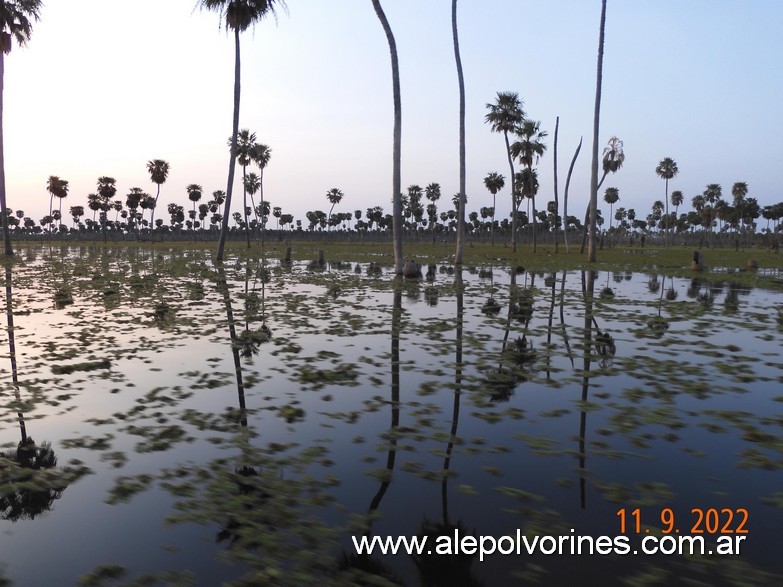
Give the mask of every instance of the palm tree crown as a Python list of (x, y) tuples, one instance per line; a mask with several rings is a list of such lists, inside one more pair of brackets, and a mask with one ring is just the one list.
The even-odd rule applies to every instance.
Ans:
[(667, 181), (677, 175), (678, 171), (678, 167), (675, 161), (669, 157), (665, 157), (659, 164), (656, 168), (656, 174), (663, 179)]
[(496, 172), (490, 172), (484, 179), (484, 183), (487, 190), (494, 196), (504, 187), (505, 183), (504, 176)]
[(225, 21), (226, 28), (238, 32), (243, 32), (252, 25), (262, 19), (266, 14), (276, 15), (275, 9), (279, 6), (285, 7), (285, 3), (281, 0), (200, 0), (199, 4), (202, 9), (218, 12), (221, 20)]
[(523, 123), (525, 116), (523, 109), (523, 104), (517, 93), (513, 92), (498, 92), (496, 98), (495, 103), (487, 103), (486, 106), (489, 112), (485, 115), (485, 122), (491, 126), (492, 132), (512, 132)]
[(10, 53), (14, 39), (19, 46), (24, 46), (31, 36), (32, 30), (32, 21), (38, 21), (42, 4), (41, 0), (5, 0), (0, 3), (0, 47), (5, 55)]

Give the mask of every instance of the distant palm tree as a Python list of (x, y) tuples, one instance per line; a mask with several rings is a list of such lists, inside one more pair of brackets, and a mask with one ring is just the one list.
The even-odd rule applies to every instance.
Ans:
[(610, 221), (610, 229), (611, 231), (612, 209), (613, 205), (619, 201), (619, 192), (618, 188), (614, 187), (608, 187), (605, 191), (604, 197), (604, 201), (610, 205), (610, 213), (609, 217)]
[(523, 105), (517, 93), (509, 92), (498, 92), (495, 103), (487, 103), (486, 107), (489, 111), (485, 116), (485, 122), (491, 125), (492, 132), (502, 132), (504, 136), (507, 156), (510, 170), (512, 202), (512, 250), (516, 253), (516, 227), (517, 223), (515, 174), (512, 155), (508, 137), (508, 132), (513, 132), (523, 123), (525, 115), (523, 109)]
[(97, 186), (99, 210), (102, 212), (101, 219), (104, 235), (104, 241), (106, 241), (106, 220), (105, 215), (110, 210), (112, 198), (115, 196), (117, 190), (116, 185), (116, 180), (112, 177), (106, 176), (98, 177)]
[[(616, 173), (622, 166), (624, 162), (625, 156), (623, 149), (623, 141), (614, 135), (609, 141), (603, 152), (602, 163), (603, 174), (597, 186), (596, 190), (600, 190), (605, 179), (609, 173)], [(590, 213), (589, 202), (585, 213), (584, 230), (580, 250), (580, 254), (584, 253), (588, 233)]]
[(490, 172), (484, 179), (485, 186), (492, 195), (493, 197), (492, 219), (491, 234), (491, 240), (492, 246), (494, 246), (495, 228), (496, 197), (496, 195), (505, 185), (504, 177), (500, 174), (496, 172)]
[(678, 174), (678, 168), (676, 163), (671, 157), (665, 157), (658, 165), (655, 170), (658, 176), (665, 180), (665, 228), (666, 232), (665, 245), (669, 246), (669, 227), (668, 204), (669, 200), (668, 187), (668, 181)]
[[(254, 144), (256, 139), (256, 135), (247, 129), (243, 129), (238, 132), (236, 139), (236, 156), (237, 162), (242, 168), (243, 202), (243, 213), (246, 226), (249, 226), (248, 219), (247, 192), (246, 187), (246, 168), (251, 162), (251, 149)], [(250, 248), (250, 230), (246, 231), (247, 248)], [(233, 137), (229, 137), (228, 142), (228, 146), (231, 151), (232, 148), (232, 141)]]
[(386, 35), (390, 50), (392, 73), (393, 101), (394, 107), (393, 152), (392, 195), (393, 208), (392, 213), (392, 220), (393, 246), (395, 262), (395, 273), (398, 275), (402, 274), (404, 261), (402, 242), (403, 238), (402, 231), (403, 224), (402, 213), (401, 180), (401, 103), (400, 80), (398, 58), (395, 38), (379, 0), (372, 0), (373, 7)]
[(239, 127), (240, 86), (240, 33), (261, 20), (268, 14), (275, 14), (276, 7), (285, 6), (283, 0), (199, 0), (199, 6), (203, 9), (216, 11), (225, 22), (226, 30), (230, 29), (234, 32), (235, 44), (234, 97), (231, 148), (225, 202), (225, 209), (216, 256), (218, 263), (223, 261), (225, 241), (227, 235), (233, 187), (237, 148), (237, 138)]
[(195, 211), (196, 203), (200, 201), (202, 197), (202, 186), (195, 184), (189, 184), (186, 188), (188, 195), (188, 199), (193, 203), (192, 207), (193, 213), (194, 218), (195, 216)]
[[(511, 145), (511, 155), (519, 158), (521, 163), (527, 170), (526, 178), (531, 184), (522, 187), (521, 192), (531, 199), (533, 208), (532, 212), (534, 229), (533, 234), (533, 252), (536, 253), (536, 234), (537, 230), (536, 219), (535, 198), (537, 186), (534, 190), (532, 182), (535, 178), (532, 167), (544, 153), (546, 149), (543, 139), (548, 136), (547, 132), (540, 129), (540, 121), (525, 120), (515, 131), (519, 139)], [(516, 216), (516, 207), (513, 214)]]
[[(154, 159), (147, 162), (147, 169), (153, 183), (157, 184), (157, 190), (155, 198), (155, 204), (156, 206), (160, 191), (160, 187), (166, 180), (168, 176), (170, 166), (169, 163), (161, 159)], [(150, 224), (154, 227), (154, 213), (155, 207), (153, 205), (152, 210)]]
[(331, 217), (334, 206), (340, 202), (344, 196), (343, 192), (337, 188), (333, 188), (327, 191), (326, 196), (327, 200), (332, 204), (330, 208), (329, 212), (327, 216), (327, 225), (331, 231)]
[[(259, 187), (258, 191), (260, 195), (260, 205), (263, 210), (264, 204), (264, 196), (263, 183), (264, 171), (271, 158), (272, 149), (267, 145), (259, 143), (256, 143), (252, 145), (250, 152), (250, 156), (253, 161), (259, 168)], [(264, 225), (263, 216), (262, 216), (260, 229), (261, 245), (264, 246)]]
[[(9, 54), (12, 48), (14, 39), (22, 47), (30, 38), (32, 31), (32, 21), (38, 21), (42, 2), (38, 0), (1, 0), (0, 5), (0, 211), (5, 211), (7, 207), (5, 179), (4, 144), (4, 134), (2, 117), (5, 62), (5, 55)], [(13, 255), (11, 244), (7, 214), (1, 213), (4, 244), (4, 251), (6, 255)]]
[[(57, 176), (50, 176), (47, 182), (47, 190), (50, 194), (50, 205), (49, 216), (52, 217), (52, 208), (53, 198), (57, 196), (60, 201), (59, 209), (61, 218), (62, 199), (67, 197), (69, 189), (69, 182), (60, 178)], [(51, 226), (50, 228), (50, 234), (51, 232)]]
[[(247, 194), (250, 195), (251, 201), (251, 207), (255, 217), (257, 226), (259, 224), (259, 215), (255, 205), (253, 196), (259, 191), (261, 184), (260, 177), (252, 172), (246, 175), (244, 179), (244, 189)], [(263, 206), (258, 207), (263, 211)], [(246, 224), (247, 222), (247, 215), (246, 217)]]

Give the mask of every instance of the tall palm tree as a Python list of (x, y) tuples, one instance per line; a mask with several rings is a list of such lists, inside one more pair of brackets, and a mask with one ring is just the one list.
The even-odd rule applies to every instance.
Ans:
[[(169, 163), (161, 159), (154, 159), (147, 162), (147, 169), (153, 183), (157, 184), (157, 190), (155, 198), (155, 205), (157, 205), (161, 185), (165, 182), (168, 176), (170, 166)], [(152, 228), (154, 225), (154, 214), (155, 206), (152, 208), (150, 224)]]
[[(543, 154), (547, 148), (543, 140), (548, 134), (540, 129), (540, 121), (525, 120), (515, 131), (519, 139), (511, 145), (511, 155), (518, 158), (527, 171), (526, 178), (531, 184), (527, 186), (522, 186), (521, 192), (531, 199), (533, 208), (532, 212), (534, 229), (533, 234), (533, 252), (536, 253), (536, 237), (537, 227), (536, 220), (535, 197), (538, 189), (533, 187), (535, 176), (533, 172), (533, 166)], [(513, 212), (516, 217), (516, 207)]]
[[(7, 207), (6, 196), (4, 154), (3, 107), (5, 56), (10, 53), (14, 40), (23, 47), (30, 38), (32, 31), (32, 21), (39, 21), (39, 15), (42, 4), (41, 0), (0, 0), (0, 211), (5, 211)], [(5, 255), (13, 255), (7, 214), (1, 213)]]
[(484, 179), (485, 186), (492, 195), (493, 197), (492, 219), (491, 234), (491, 241), (493, 247), (494, 245), (494, 238), (496, 202), (496, 195), (505, 185), (504, 177), (500, 174), (496, 172), (490, 172)]
[(274, 15), (277, 7), (285, 5), (283, 0), (199, 0), (199, 6), (203, 9), (216, 11), (225, 23), (226, 30), (233, 30), (235, 45), (234, 94), (231, 145), (225, 202), (225, 207), (216, 256), (218, 263), (223, 261), (225, 242), (228, 231), (237, 149), (237, 137), (239, 129), (240, 91), (240, 34), (259, 21), (268, 14)]
[(460, 100), (459, 105), (459, 202), (457, 213), (457, 236), (455, 262), (458, 266), (463, 263), (465, 223), (466, 158), (465, 137), (465, 91), (464, 78), (459, 48), (457, 20), (457, 0), (452, 0), (452, 30), (455, 59), (457, 70)]
[[(47, 181), (47, 190), (50, 194), (50, 205), (49, 216), (52, 217), (52, 210), (53, 198), (57, 196), (60, 201), (59, 208), (60, 216), (61, 218), (62, 199), (67, 197), (69, 189), (69, 182), (60, 178), (57, 176), (50, 176)], [(50, 234), (51, 232), (51, 226), (50, 228)]]
[[(263, 210), (264, 204), (264, 200), (263, 181), (264, 171), (271, 158), (272, 149), (267, 145), (259, 143), (254, 143), (251, 148), (250, 153), (251, 160), (259, 167), (259, 186), (258, 190), (260, 197), (260, 205)], [(262, 216), (260, 228), (261, 245), (264, 246), (264, 222)]]
[(393, 206), (392, 217), (393, 246), (395, 262), (395, 273), (398, 275), (402, 274), (403, 268), (402, 225), (403, 227), (402, 210), (401, 183), (401, 100), (399, 68), (396, 44), (391, 28), (379, 0), (372, 0), (373, 7), (386, 35), (389, 46), (392, 71), (393, 100), (394, 108), (393, 152), (392, 197)]
[(202, 186), (195, 184), (189, 184), (186, 188), (188, 195), (188, 199), (193, 203), (192, 207), (193, 213), (194, 218), (195, 216), (195, 210), (196, 204), (202, 197)]
[(668, 204), (669, 200), (668, 187), (669, 180), (678, 174), (678, 168), (676, 163), (671, 157), (665, 157), (658, 165), (655, 170), (656, 174), (660, 177), (665, 180), (665, 228), (666, 232), (665, 245), (669, 246), (669, 229)]
[[(238, 132), (236, 139), (236, 156), (237, 162), (242, 168), (243, 202), (243, 214), (246, 226), (249, 226), (248, 219), (246, 167), (251, 163), (251, 149), (255, 143), (256, 138), (256, 134), (251, 132), (247, 129), (243, 129)], [(250, 231), (246, 230), (247, 248), (250, 248)], [(230, 150), (232, 147), (232, 141), (233, 137), (229, 137), (227, 142)]]
[(511, 92), (498, 92), (494, 104), (487, 103), (486, 107), (489, 111), (485, 116), (485, 122), (491, 125), (492, 132), (503, 132), (510, 171), (512, 208), (512, 250), (516, 253), (516, 227), (517, 223), (515, 174), (512, 155), (508, 137), (508, 132), (514, 132), (524, 121), (525, 114), (523, 110), (523, 104), (517, 93)]
[(604, 197), (604, 201), (610, 205), (610, 213), (609, 217), (610, 221), (610, 229), (611, 231), (612, 209), (613, 205), (619, 201), (619, 192), (618, 188), (614, 187), (608, 187), (605, 191)]
[(599, 42), (597, 62), (596, 88), (594, 110), (593, 135), (590, 190), (588, 246), (588, 262), (596, 262), (596, 233), (597, 215), (598, 173), (598, 149), (600, 122), (600, 110), (602, 83), (604, 45), (605, 32), (606, 0), (602, 0), (602, 6), (599, 29)]
[(326, 196), (327, 200), (332, 204), (329, 211), (327, 221), (328, 229), (331, 230), (331, 217), (334, 206), (340, 202), (344, 196), (343, 192), (337, 188), (333, 188), (327, 191)]

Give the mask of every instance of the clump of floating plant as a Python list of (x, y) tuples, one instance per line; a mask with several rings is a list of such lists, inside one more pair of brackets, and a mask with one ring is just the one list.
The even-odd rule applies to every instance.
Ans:
[(72, 296), (70, 291), (66, 289), (57, 289), (54, 294), (54, 307), (57, 309), (63, 309), (68, 306), (74, 303)]
[(501, 311), (501, 306), (494, 298), (490, 297), (483, 305), (481, 310), (485, 315), (490, 316), (495, 316)]
[(284, 419), (288, 423), (303, 421), (305, 416), (305, 412), (302, 408), (292, 404), (288, 404), (278, 409), (278, 415)]
[(357, 385), (358, 372), (355, 364), (341, 363), (333, 369), (319, 369), (309, 365), (304, 365), (299, 368), (299, 373), (298, 378), (300, 382), (314, 385), (316, 389), (320, 388), (327, 384), (338, 385)]
[(87, 372), (102, 369), (111, 369), (111, 362), (107, 359), (100, 359), (102, 360), (88, 361), (76, 364), (66, 365), (53, 365), (51, 368), (53, 374), (58, 375), (74, 373), (78, 371)]

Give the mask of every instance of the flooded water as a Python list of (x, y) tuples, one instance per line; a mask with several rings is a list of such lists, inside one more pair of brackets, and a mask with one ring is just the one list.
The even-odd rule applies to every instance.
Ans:
[[(215, 269), (207, 251), (88, 248), (23, 249), (4, 275), (8, 327), (2, 341), (0, 404), (0, 575), (17, 585), (150, 583), (173, 584), (351, 584), (460, 585), (569, 584), (590, 576), (607, 584), (777, 584), (782, 573), (777, 534), (783, 526), (783, 361), (782, 292), (763, 288), (749, 276), (737, 282), (682, 279), (622, 271), (531, 274), (505, 267), (425, 267), (420, 281), (395, 281), (389, 267), (347, 262), (285, 266), (243, 255)], [(357, 555), (352, 538), (425, 537), (432, 551), (457, 537), (461, 554)], [(701, 536), (710, 555), (645, 555), (641, 543), (667, 550), (678, 536)], [(472, 539), (494, 554), (469, 554)], [(542, 547), (530, 556), (527, 545)]]

